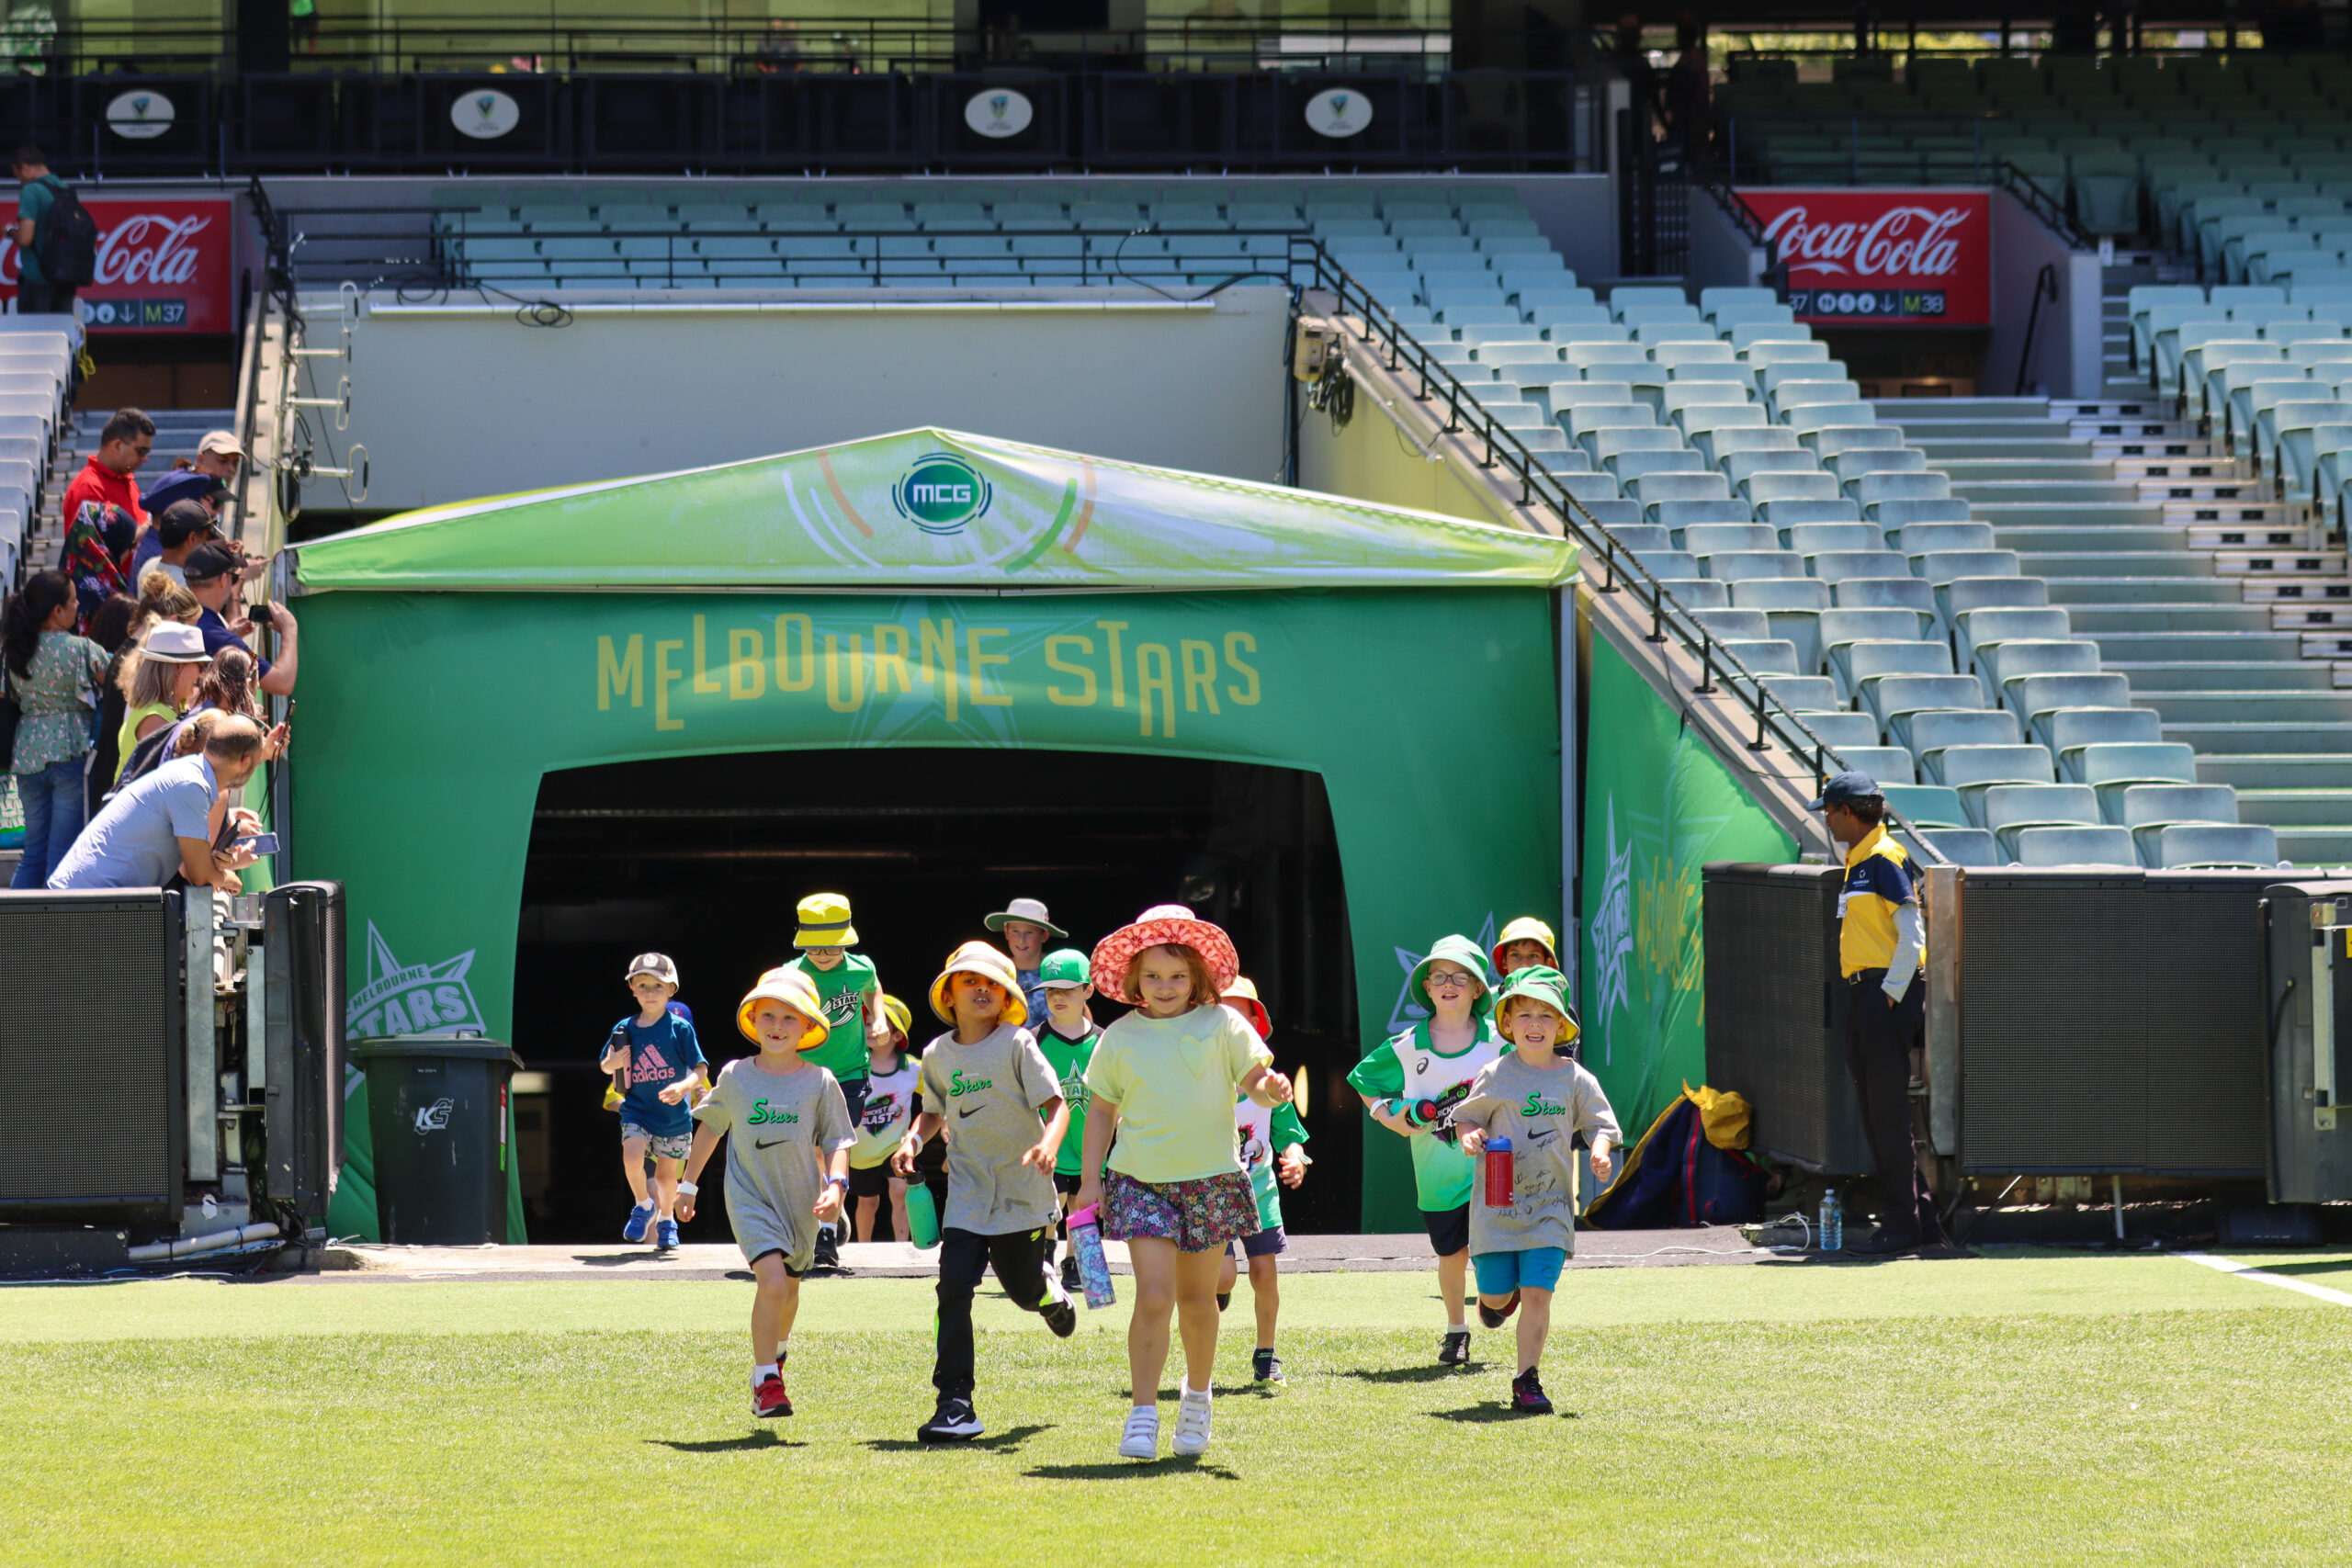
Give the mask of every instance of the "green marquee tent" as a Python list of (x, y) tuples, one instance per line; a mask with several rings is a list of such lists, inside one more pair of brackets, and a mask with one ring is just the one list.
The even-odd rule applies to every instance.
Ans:
[[(510, 1036), (520, 897), (538, 785), (548, 772), (668, 756), (877, 747), (1019, 747), (1182, 756), (1311, 771), (1322, 777), (1340, 845), (1363, 1032), (1374, 1039), (1400, 1019), (1402, 971), (1437, 935), (1561, 908), (1558, 765), (1558, 595), (1576, 566), (1568, 542), (1458, 519), (932, 429), (752, 461), (430, 509), (290, 549), (280, 575), (303, 623), (303, 707), (289, 783), (293, 874), (342, 879), (349, 890), (350, 1030), (366, 1033), (473, 1027)], [(1367, 1139), (1363, 1215), (1371, 1229), (1417, 1228), (1402, 1143)], [(355, 1180), (336, 1231), (372, 1230), (372, 1197)]]

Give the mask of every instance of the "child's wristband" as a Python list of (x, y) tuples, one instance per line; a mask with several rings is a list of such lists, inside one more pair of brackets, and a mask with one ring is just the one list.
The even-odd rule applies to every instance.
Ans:
[(676, 1183), (675, 1190), (678, 1193), (690, 1196), (698, 1194), (698, 1186), (694, 1182), (682, 1179)]
[(829, 1187), (837, 1186), (845, 1190), (849, 1185), (849, 1180), (846, 1177), (839, 1176), (828, 1176), (825, 1179), (825, 1185)]

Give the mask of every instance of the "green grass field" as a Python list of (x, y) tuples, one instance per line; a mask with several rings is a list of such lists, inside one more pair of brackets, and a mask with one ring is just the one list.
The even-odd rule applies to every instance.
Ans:
[[(347, 1277), (235, 1285), (200, 1280), (0, 1289), (0, 1424), (12, 1462), (0, 1561), (63, 1563), (1009, 1562), (1402, 1562), (1473, 1555), (1588, 1563), (2298, 1563), (2344, 1561), (2343, 1498), (2352, 1487), (2352, 1407), (2343, 1398), (2348, 1309), (2173, 1258), (2029, 1253), (1874, 1266), (1581, 1270), (1565, 1281), (1545, 1379), (1563, 1414), (1542, 1421), (1505, 1416), (1509, 1336), (1479, 1333), (1474, 1371), (1438, 1370), (1431, 1275), (1306, 1274), (1285, 1280), (1286, 1392), (1250, 1392), (1247, 1286), (1226, 1323), (1216, 1444), (1204, 1461), (1136, 1465), (1114, 1457), (1125, 1382), (1123, 1309), (1088, 1314), (1065, 1343), (991, 1293), (981, 1302), (981, 1441), (962, 1450), (923, 1450), (910, 1438), (930, 1406), (929, 1287), (920, 1280), (812, 1280), (793, 1346), (795, 1419), (754, 1424), (746, 1406), (748, 1285), (724, 1281), (403, 1282)], [(2339, 1255), (2246, 1260), (2342, 1289), (2352, 1270)]]

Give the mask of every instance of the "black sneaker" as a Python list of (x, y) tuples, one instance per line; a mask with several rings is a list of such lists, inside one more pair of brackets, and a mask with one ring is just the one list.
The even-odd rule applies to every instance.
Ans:
[(840, 1265), (839, 1243), (836, 1233), (829, 1229), (820, 1231), (810, 1269), (838, 1269)]
[(1285, 1386), (1286, 1382), (1283, 1363), (1273, 1350), (1269, 1348), (1260, 1348), (1253, 1351), (1252, 1363), (1252, 1374), (1254, 1382), (1273, 1386)]
[(968, 1399), (944, 1396), (938, 1403), (933, 1416), (916, 1430), (918, 1440), (926, 1443), (943, 1443), (970, 1440), (982, 1433), (984, 1427)]
[(1465, 1365), (1470, 1359), (1470, 1333), (1466, 1328), (1450, 1329), (1444, 1334), (1438, 1358), (1440, 1364), (1451, 1366)]
[(1483, 1302), (1479, 1303), (1478, 1310), (1483, 1326), (1491, 1329), (1499, 1328), (1507, 1319), (1516, 1312), (1521, 1303), (1521, 1292), (1516, 1289), (1502, 1308), (1489, 1308)]
[(1075, 1255), (1063, 1258), (1060, 1267), (1060, 1280), (1065, 1292), (1075, 1294), (1082, 1290), (1082, 1280)]
[(1543, 1390), (1538, 1373), (1533, 1368), (1513, 1378), (1510, 1407), (1515, 1413), (1528, 1415), (1549, 1415), (1554, 1413), (1554, 1405)]
[(1066, 1289), (1053, 1288), (1048, 1291), (1048, 1300), (1037, 1310), (1056, 1337), (1068, 1338), (1074, 1333), (1078, 1316), (1074, 1302)]
[(1228, 1308), (1231, 1298), (1231, 1292), (1218, 1292), (1216, 1297), (1216, 1304), (1220, 1313), (1224, 1312)]

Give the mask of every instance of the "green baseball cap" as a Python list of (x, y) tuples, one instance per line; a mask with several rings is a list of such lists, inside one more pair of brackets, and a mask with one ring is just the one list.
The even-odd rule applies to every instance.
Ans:
[(1040, 964), (1038, 984), (1041, 988), (1074, 988), (1091, 985), (1090, 961), (1087, 954), (1078, 950), (1066, 948), (1055, 951), (1046, 955)]
[(1430, 965), (1437, 961), (1452, 962), (1468, 971), (1477, 982), (1478, 990), (1472, 1003), (1473, 1017), (1487, 1017), (1491, 1002), (1492, 979), (1487, 954), (1473, 940), (1456, 933), (1440, 938), (1424, 959), (1412, 971), (1408, 983), (1408, 995), (1434, 1014), (1435, 1006), (1428, 992), (1426, 981)]

